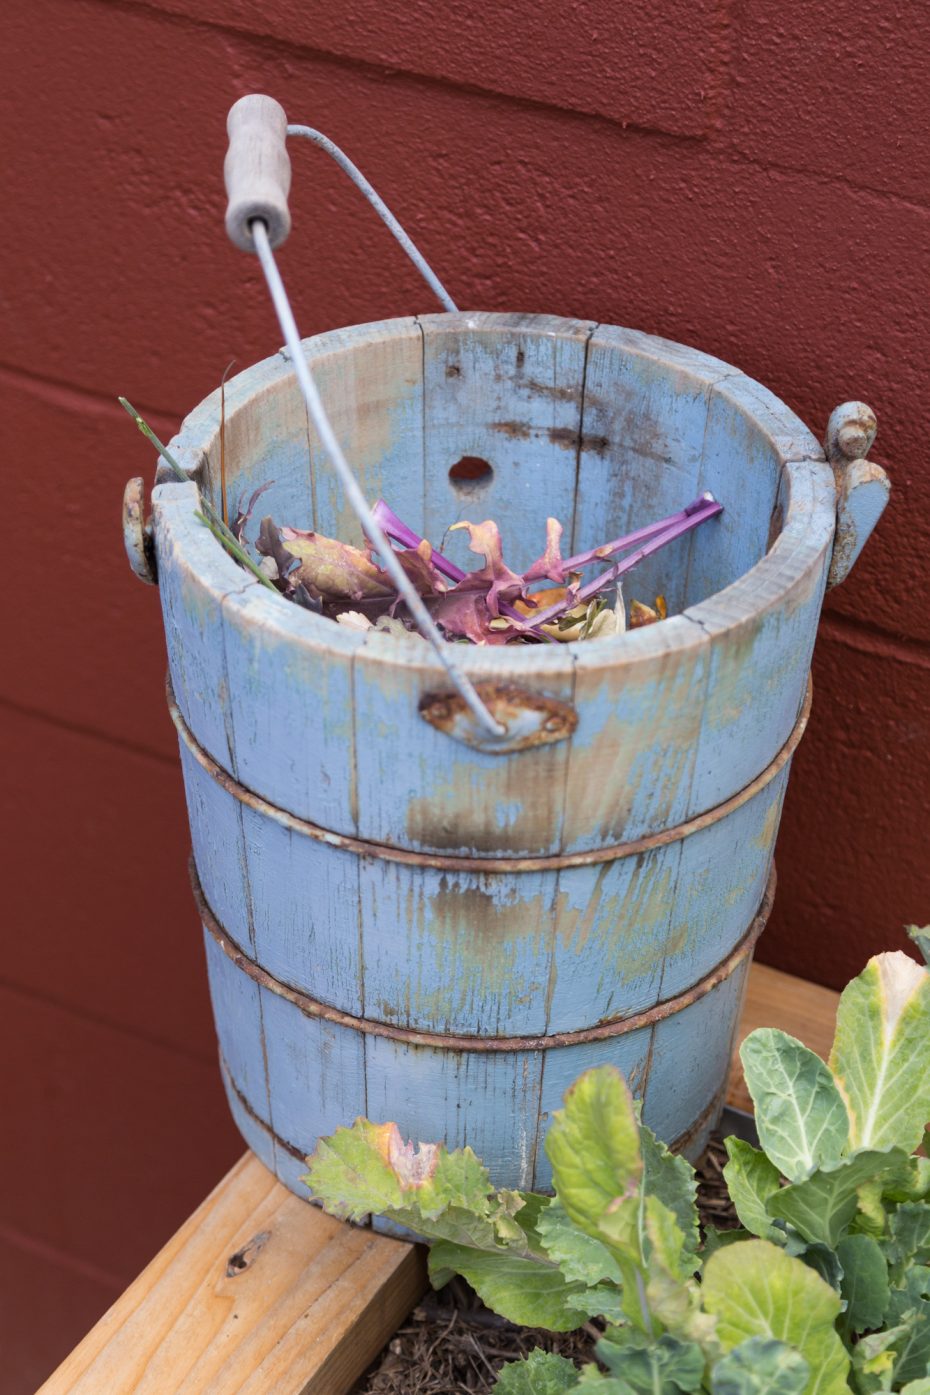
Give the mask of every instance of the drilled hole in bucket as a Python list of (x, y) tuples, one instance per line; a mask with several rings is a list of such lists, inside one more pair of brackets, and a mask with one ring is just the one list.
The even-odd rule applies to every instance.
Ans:
[(472, 456), (464, 456), (451, 466), (448, 473), (450, 481), (455, 489), (461, 493), (475, 492), (489, 484), (494, 475), (491, 465), (483, 458)]

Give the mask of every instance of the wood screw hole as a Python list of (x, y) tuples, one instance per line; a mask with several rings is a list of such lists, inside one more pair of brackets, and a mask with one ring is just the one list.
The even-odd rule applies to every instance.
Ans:
[(254, 1236), (240, 1249), (229, 1256), (226, 1268), (226, 1277), (231, 1278), (235, 1277), (250, 1267), (261, 1250), (270, 1238), (271, 1231), (263, 1231)]

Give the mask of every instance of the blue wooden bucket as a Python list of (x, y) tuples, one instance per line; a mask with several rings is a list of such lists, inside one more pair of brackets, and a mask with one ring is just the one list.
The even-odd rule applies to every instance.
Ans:
[[(382, 494), (404, 521), (468, 566), (462, 534), (442, 535), (455, 520), (499, 519), (508, 560), (523, 568), (542, 551), (547, 515), (563, 520), (574, 551), (669, 513), (707, 489), (726, 506), (722, 518), (675, 543), (635, 572), (627, 595), (667, 595), (671, 619), (618, 637), (565, 645), (456, 649), (464, 669), (482, 688), (577, 714), (571, 735), (502, 756), (476, 749), (424, 720), (420, 707), (449, 683), (425, 642), (350, 631), (272, 595), (233, 562), (196, 518), (199, 487), (219, 506), (219, 401), (216, 393), (189, 416), (172, 446), (193, 482), (161, 481), (153, 493), (157, 566), (193, 843), (194, 884), (203, 924), (224, 1081), (233, 1113), (250, 1147), (294, 1190), (317, 1138), (361, 1115), (397, 1122), (404, 1136), (473, 1146), (500, 1185), (546, 1189), (551, 1177), (542, 1144), (549, 1115), (581, 1070), (615, 1062), (643, 1100), (643, 1117), (668, 1143), (699, 1154), (719, 1112), (748, 964), (773, 896), (773, 850), (791, 756), (806, 721), (810, 659), (825, 586), (848, 571), (884, 503), (888, 482), (862, 458), (872, 439), (860, 404), (834, 421), (834, 468), (803, 424), (767, 390), (719, 360), (634, 331), (543, 316), (463, 314), (400, 319), (308, 339), (305, 352), (338, 436), (370, 500)], [(261, 505), (277, 521), (360, 542), (359, 529), (311, 429), (287, 359), (282, 353), (242, 373), (225, 390), (228, 497), (274, 480)]]

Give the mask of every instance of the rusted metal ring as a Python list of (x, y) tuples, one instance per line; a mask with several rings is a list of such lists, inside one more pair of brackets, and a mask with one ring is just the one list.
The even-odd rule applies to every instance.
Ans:
[[(227, 1090), (235, 1096), (237, 1104), (250, 1121), (280, 1148), (298, 1161), (306, 1162), (309, 1156), (300, 1148), (277, 1133), (269, 1123), (258, 1114), (254, 1106), (242, 1093), (221, 1050), (218, 1052), (221, 1073)], [(717, 1091), (695, 1120), (668, 1147), (675, 1153), (687, 1147), (722, 1109), (726, 1098), (726, 1085), (721, 1090)], [(313, 1202), (313, 1198), (308, 1196), (307, 1200)]]
[(572, 853), (522, 857), (489, 857), (421, 852), (373, 842), (329, 830), (281, 809), (239, 783), (200, 746), (188, 727), (176, 703), (169, 677), (167, 684), (168, 708), (179, 735), (190, 753), (210, 777), (238, 801), (295, 832), (343, 850), (364, 856), (416, 866), (465, 871), (519, 873), (599, 864), (633, 856), (676, 842), (713, 825), (750, 800), (775, 778), (791, 758), (805, 731), (812, 705), (812, 681), (809, 676), (804, 702), (788, 739), (772, 761), (753, 781), (722, 803), (679, 824), (635, 840)]
[(773, 863), (760, 907), (743, 937), (724, 959), (694, 986), (633, 1016), (606, 1021), (592, 1027), (548, 1035), (485, 1037), (420, 1031), (354, 1015), (319, 1001), (277, 979), (247, 954), (228, 934), (207, 904), (192, 855), (189, 866), (193, 892), (203, 926), (232, 963), (260, 986), (291, 1003), (307, 1016), (324, 1020), (369, 1035), (385, 1037), (411, 1045), (466, 1052), (524, 1052), (546, 1050), (599, 1041), (627, 1034), (671, 1016), (697, 1001), (728, 978), (749, 956), (768, 919), (775, 894), (776, 874)]

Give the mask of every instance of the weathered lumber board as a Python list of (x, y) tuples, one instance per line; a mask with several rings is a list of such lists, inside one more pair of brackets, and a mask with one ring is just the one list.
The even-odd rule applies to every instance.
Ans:
[[(45, 1384), (38, 1395), (266, 1395), (343, 1395), (400, 1323), (427, 1284), (422, 1254), (416, 1247), (337, 1222), (296, 1198), (250, 1154), (239, 1162)], [(838, 994), (761, 964), (752, 966), (737, 1040), (760, 1025), (780, 1026), (825, 1056), (831, 1044)], [(728, 1095), (730, 1104), (746, 1109), (750, 1104), (736, 1057)], [(246, 1266), (229, 1274), (230, 1256), (241, 1255)], [(267, 1231), (262, 1247), (247, 1244)]]
[(424, 1253), (417, 1247), (338, 1222), (293, 1196), (249, 1153), (229, 1173), (41, 1389), (40, 1395), (245, 1395), (343, 1395), (386, 1342), (426, 1288)]

